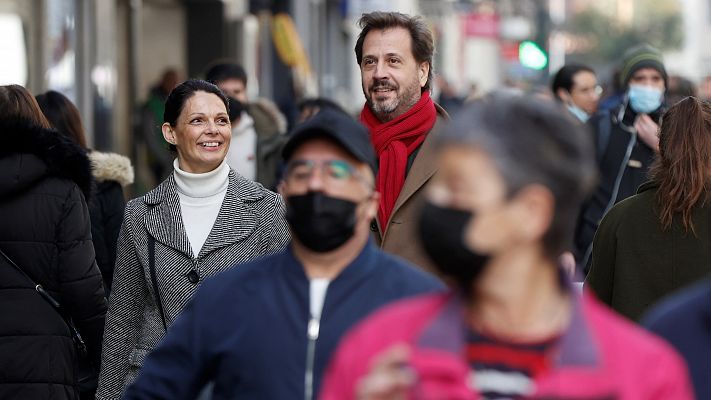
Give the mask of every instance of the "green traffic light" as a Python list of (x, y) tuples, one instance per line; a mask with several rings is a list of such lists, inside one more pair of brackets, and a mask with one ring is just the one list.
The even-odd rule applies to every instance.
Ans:
[(546, 54), (535, 42), (529, 41), (522, 41), (519, 46), (519, 61), (525, 67), (537, 70), (542, 70), (547, 66), (548, 58)]

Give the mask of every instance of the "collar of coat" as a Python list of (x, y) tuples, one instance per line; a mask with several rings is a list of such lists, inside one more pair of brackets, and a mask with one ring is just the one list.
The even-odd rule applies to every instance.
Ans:
[(68, 138), (52, 129), (47, 129), (35, 126), (24, 120), (0, 120), (0, 158), (12, 155), (27, 154), (34, 154), (47, 165), (47, 175), (68, 179), (75, 182), (88, 200), (91, 191), (92, 183), (91, 165), (85, 150)]
[(234, 170), (230, 170), (227, 191), (216, 220), (199, 254), (193, 254), (180, 213), (180, 202), (173, 173), (156, 188), (144, 195), (143, 200), (150, 208), (144, 218), (144, 223), (147, 230), (158, 242), (175, 249), (192, 258), (199, 257), (219, 248), (225, 247), (249, 237), (256, 228), (259, 221), (254, 210), (248, 203), (252, 203), (264, 198), (268, 192), (261, 185), (245, 178), (238, 174)]

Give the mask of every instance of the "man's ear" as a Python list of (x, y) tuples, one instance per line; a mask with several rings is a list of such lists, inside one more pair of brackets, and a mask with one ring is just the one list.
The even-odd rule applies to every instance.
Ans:
[(429, 62), (421, 62), (418, 68), (418, 78), (420, 85), (421, 88), (425, 86), (427, 82), (429, 76), (430, 66)]
[(285, 183), (283, 179), (281, 180), (280, 180), (276, 187), (277, 193), (281, 195), (284, 199), (284, 187)]
[(165, 122), (167, 123), (163, 123), (161, 127), (163, 136), (166, 142), (175, 145), (175, 135), (173, 130), (169, 123)]
[(572, 100), (568, 91), (563, 88), (557, 88), (556, 93), (557, 97), (561, 99), (564, 103), (568, 104), (568, 103), (572, 102)]
[(371, 219), (377, 218), (379, 206), (381, 199), (381, 195), (379, 191), (374, 190), (372, 194), (370, 199), (371, 207), (369, 207), (368, 212), (368, 217)]

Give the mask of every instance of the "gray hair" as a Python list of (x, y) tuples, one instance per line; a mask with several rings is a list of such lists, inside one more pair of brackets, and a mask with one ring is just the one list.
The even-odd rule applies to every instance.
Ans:
[(510, 93), (496, 92), (478, 101), (469, 104), (456, 115), (439, 140), (439, 146), (463, 144), (481, 149), (491, 157), (506, 184), (509, 197), (528, 185), (540, 184), (552, 192), (555, 202), (555, 212), (551, 226), (544, 237), (544, 245), (550, 256), (557, 256), (572, 246), (571, 241), (580, 207), (595, 185), (597, 176), (594, 160), (594, 149), (591, 137), (582, 127), (563, 114), (553, 102)]

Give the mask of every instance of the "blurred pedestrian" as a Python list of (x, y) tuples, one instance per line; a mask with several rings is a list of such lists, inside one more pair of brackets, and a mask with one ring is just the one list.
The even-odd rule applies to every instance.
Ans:
[(638, 187), (647, 180), (648, 172), (657, 151), (659, 143), (658, 135), (659, 121), (666, 108), (664, 96), (667, 85), (667, 75), (660, 51), (648, 45), (641, 45), (628, 50), (625, 55), (620, 74), (621, 83), (625, 88), (625, 94), (622, 102), (615, 110), (601, 110), (589, 123), (595, 134), (595, 149), (600, 177), (597, 188), (582, 207), (575, 236), (575, 255), (581, 269), (587, 272), (592, 251), (593, 237), (600, 221), (605, 214), (614, 204), (635, 194)]
[(299, 111), (299, 115), (297, 119), (297, 123), (301, 123), (312, 117), (322, 110), (331, 109), (344, 113), (347, 113), (342, 107), (333, 100), (323, 97), (319, 97), (315, 98), (308, 98), (304, 99), (297, 104), (297, 107)]
[(560, 68), (554, 77), (551, 84), (551, 88), (557, 100), (564, 105), (570, 114), (584, 124), (597, 110), (599, 100), (602, 89), (598, 84), (597, 78), (593, 69), (587, 66), (578, 64), (569, 64)]
[[(96, 184), (88, 202), (91, 224), (92, 239), (96, 255), (96, 260), (103, 277), (107, 296), (109, 296), (116, 257), (116, 246), (122, 221), (125, 204), (123, 187), (133, 183), (134, 174), (130, 159), (119, 154), (94, 151), (89, 151), (88, 155), (91, 162), (92, 174)], [(71, 139), (85, 150), (88, 150), (84, 130), (79, 111), (71, 101), (59, 92), (49, 91), (36, 96), (38, 104), (52, 126), (60, 133)]]
[(164, 107), (165, 102), (169, 94), (177, 85), (180, 81), (180, 77), (178, 71), (173, 68), (167, 68), (161, 75), (159, 82), (151, 88), (147, 99), (142, 109), (141, 119), (141, 129), (148, 153), (148, 163), (154, 179), (153, 183), (157, 184), (165, 179), (172, 169), (172, 164), (173, 158), (167, 150), (168, 146), (163, 137), (161, 129), (161, 124), (163, 119)]
[(107, 317), (101, 372), (97, 399), (118, 399), (127, 385), (138, 375), (146, 356), (157, 344), (204, 279), (226, 270), (237, 263), (248, 261), (280, 249), (289, 241), (281, 197), (232, 171), (225, 162), (231, 136), (227, 99), (215, 85), (199, 80), (188, 80), (175, 87), (166, 101), (162, 130), (166, 140), (177, 154), (173, 172), (164, 182), (141, 198), (133, 199), (127, 204), (118, 244), (115, 270)]
[(593, 184), (594, 165), (586, 134), (552, 104), (529, 98), (494, 95), (461, 110), (441, 136), (438, 174), (428, 189), (428, 196), (419, 227), (428, 253), (453, 285), (451, 293), (425, 295), (393, 304), (371, 315), (343, 338), (327, 372), (321, 400), (416, 399), (689, 399), (693, 398), (683, 361), (667, 344), (615, 315), (590, 296), (576, 296), (556, 261), (572, 235), (577, 207)]
[(423, 192), (428, 182), (436, 172), (432, 143), (448, 117), (446, 112), (431, 99), (430, 94), (433, 78), (433, 67), (434, 41), (432, 33), (422, 18), (394, 12), (376, 12), (362, 15), (358, 23), (361, 29), (355, 46), (356, 60), (360, 68), (363, 92), (366, 99), (360, 118), (369, 130), (379, 161), (376, 189), (382, 196), (377, 217), (372, 227), (377, 242), (383, 250), (399, 256), (429, 271), (435, 271), (434, 267), (423, 251), (418, 241), (416, 224), (417, 214), (423, 202)]
[(440, 91), (437, 103), (450, 114), (457, 112), (464, 104), (465, 98), (457, 93), (457, 91), (449, 81), (443, 75), (438, 75), (436, 81), (438, 87)]
[(246, 178), (260, 183), (270, 189), (275, 189), (279, 160), (279, 153), (286, 139), (287, 120), (281, 113), (275, 104), (268, 100), (260, 98), (255, 101), (250, 101), (247, 95), (247, 75), (243, 67), (237, 64), (228, 62), (217, 62), (210, 67), (206, 74), (206, 80), (215, 84), (228, 96), (235, 98), (243, 104), (245, 108), (240, 117), (239, 123), (232, 127), (232, 145), (227, 156), (227, 162), (230, 167)]
[(707, 279), (701, 282), (683, 290), (654, 306), (644, 318), (642, 324), (656, 334), (662, 337), (674, 346), (684, 358), (687, 363), (693, 383), (696, 399), (711, 399), (711, 380), (709, 380), (709, 361), (711, 357), (711, 329), (708, 322), (711, 315), (711, 282)]
[[(89, 214), (85, 200), (90, 195), (91, 181), (90, 163), (83, 149), (68, 138), (53, 130), (31, 94), (20, 85), (0, 86), (0, 171), (0, 249), (10, 260), (0, 255), (0, 399), (80, 399), (78, 361), (80, 350), (74, 343), (75, 336), (64, 319), (70, 317), (85, 342), (89, 362), (98, 367), (106, 307), (101, 275), (95, 261)], [(54, 300), (59, 302), (64, 316), (42, 296), (36, 285), (40, 285)]]
[(682, 76), (676, 75), (669, 76), (669, 86), (666, 94), (667, 104), (672, 105), (688, 97), (697, 97), (698, 95), (696, 87), (692, 81)]
[(660, 132), (660, 151), (651, 170), (651, 180), (640, 187), (637, 195), (613, 207), (603, 219), (595, 236), (591, 268), (587, 280), (587, 286), (595, 291), (599, 299), (630, 319), (637, 320), (650, 305), (674, 291), (698, 280), (711, 272), (711, 209), (706, 205), (711, 197), (711, 105), (691, 96), (673, 106), (664, 114)]
[(699, 88), (699, 94), (700, 98), (707, 101), (711, 101), (711, 76), (707, 76), (703, 78)]
[(343, 333), (358, 320), (388, 301), (437, 289), (442, 285), (433, 277), (398, 259), (379, 251), (370, 239), (369, 223), (376, 214), (379, 195), (374, 189), (376, 159), (365, 128), (347, 115), (335, 110), (325, 109), (294, 129), (283, 153), (288, 165), (286, 176), (279, 186), (287, 205), (287, 219), (294, 237), (291, 246), (282, 252), (239, 266), (207, 282), (171, 328), (162, 344), (149, 356), (136, 383), (127, 390), (125, 399), (194, 399), (198, 389), (208, 381), (215, 380), (214, 399), (313, 399), (319, 389), (322, 374), (331, 353)]

